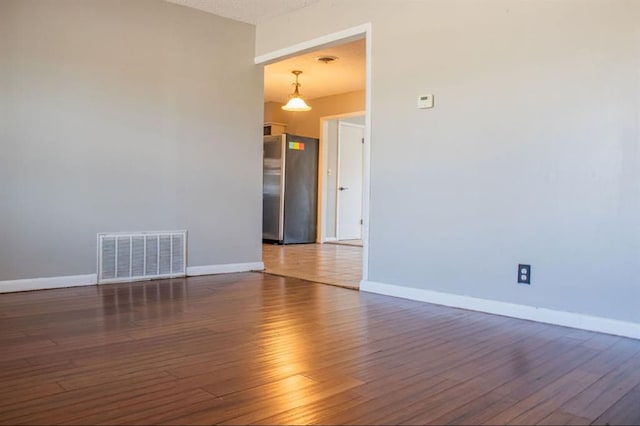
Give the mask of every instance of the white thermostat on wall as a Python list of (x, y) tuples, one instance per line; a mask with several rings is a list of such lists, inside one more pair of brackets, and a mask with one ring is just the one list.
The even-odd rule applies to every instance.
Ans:
[(418, 108), (420, 109), (424, 109), (433, 108), (434, 104), (434, 98), (432, 94), (429, 94), (425, 95), (420, 95), (418, 99)]

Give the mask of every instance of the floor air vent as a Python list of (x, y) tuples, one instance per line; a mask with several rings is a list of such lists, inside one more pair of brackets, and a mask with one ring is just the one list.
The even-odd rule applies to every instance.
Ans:
[(186, 231), (173, 231), (169, 232), (144, 232), (134, 233), (98, 234), (98, 284), (150, 279), (186, 276)]

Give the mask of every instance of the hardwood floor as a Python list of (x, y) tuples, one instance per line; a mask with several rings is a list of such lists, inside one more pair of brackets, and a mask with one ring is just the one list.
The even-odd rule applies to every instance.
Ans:
[(328, 244), (305, 244), (285, 245), (263, 244), (263, 258), (265, 265), (265, 272), (282, 276), (298, 278), (310, 281), (340, 286), (358, 290), (362, 275), (362, 247), (349, 245)]
[(228, 275), (0, 295), (0, 424), (209, 424), (214, 423), (435, 424), (640, 424), (640, 341), (403, 300), (258, 273)]

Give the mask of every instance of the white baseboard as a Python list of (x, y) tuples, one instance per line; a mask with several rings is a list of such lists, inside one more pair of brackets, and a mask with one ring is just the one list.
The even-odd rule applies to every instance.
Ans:
[(615, 335), (638, 339), (640, 339), (640, 324), (605, 318), (530, 306), (490, 300), (420, 289), (363, 280), (360, 284), (361, 291), (414, 300), (452, 307), (465, 309), (528, 320)]
[[(94, 285), (98, 283), (98, 274), (88, 274), (86, 275), (72, 275), (61, 277), (39, 278), (31, 278), (20, 280), (0, 281), (0, 293), (10, 293), (18, 291), (45, 290), (54, 288), (77, 287), (88, 285)], [(205, 275), (228, 274), (236, 272), (260, 271), (264, 270), (264, 262), (255, 262), (253, 263), (233, 263), (225, 265), (191, 266), (187, 268), (187, 276)]]
[[(97, 285), (97, 274), (87, 274), (85, 275), (63, 276), (45, 278), (25, 279), (4, 281), (0, 281), (0, 293), (16, 292), (38, 290), (73, 287), (93, 285)], [(263, 261), (262, 262), (247, 263), (216, 265), (187, 267), (187, 276), (209, 275), (253, 271), (260, 271), (265, 269)]]
[(255, 271), (261, 271), (265, 269), (264, 262), (254, 262), (252, 263), (245, 263), (229, 264), (215, 265), (197, 266), (187, 267), (187, 276), (194, 276), (209, 275), (233, 273)]
[(93, 285), (97, 284), (97, 274), (87, 274), (85, 275), (63, 276), (45, 278), (25, 279), (5, 281), (0, 281), (0, 293), (16, 292), (49, 289), (71, 287)]

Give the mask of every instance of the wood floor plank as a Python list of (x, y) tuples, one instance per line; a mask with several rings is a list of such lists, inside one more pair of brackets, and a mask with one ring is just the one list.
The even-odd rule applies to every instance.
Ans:
[(594, 424), (601, 425), (636, 425), (640, 424), (640, 384), (630, 391), (597, 419), (595, 420)]
[(174, 418), (169, 424), (200, 424), (223, 423), (237, 417), (248, 414), (256, 410), (265, 410), (279, 407), (290, 399), (298, 399), (300, 393), (317, 386), (318, 382), (301, 375), (294, 375), (281, 380), (275, 381), (228, 395), (222, 400), (223, 402), (214, 408), (191, 414)]
[(640, 422), (640, 341), (371, 294), (260, 273), (237, 274), (0, 295), (0, 424), (376, 424), (587, 423), (636, 424)]
[(587, 418), (581, 417), (558, 410), (559, 411), (555, 411), (536, 424), (541, 425), (547, 425), (551, 426), (558, 425), (587, 425), (591, 424), (591, 420)]
[(406, 415), (420, 409), (423, 403), (432, 399), (435, 395), (439, 395), (459, 384), (458, 382), (437, 376), (432, 376), (427, 379), (412, 382), (409, 386), (392, 393), (374, 394), (363, 402), (347, 411), (339, 413), (331, 413), (319, 423), (324, 424), (382, 424), (401, 423), (406, 419)]
[(238, 416), (225, 421), (226, 424), (247, 424), (254, 423), (259, 420), (286, 412), (301, 406), (307, 405), (317, 401), (321, 401), (332, 396), (354, 388), (362, 384), (364, 382), (348, 377), (337, 377), (320, 383), (316, 386), (313, 386), (305, 389), (293, 398), (284, 398), (282, 402), (278, 405), (269, 405), (268, 407), (258, 408), (252, 411), (246, 412)]
[(491, 371), (479, 376), (486, 387), (495, 387), (497, 392), (515, 397), (519, 400), (523, 400), (532, 394), (548, 386), (585, 362), (594, 357), (595, 351), (577, 346), (569, 346), (561, 342), (553, 342), (548, 345), (543, 346), (544, 350), (542, 353), (534, 352), (530, 358), (521, 359), (517, 358), (515, 362), (510, 364), (506, 368), (498, 367)]
[(636, 386), (640, 383), (640, 359), (636, 358), (631, 359), (612, 370), (582, 392), (564, 404), (562, 410), (566, 414), (589, 419), (591, 422), (595, 420)]
[(67, 423), (76, 416), (85, 414), (97, 408), (101, 410), (115, 409), (120, 401), (126, 401), (133, 397), (152, 393), (156, 390), (168, 387), (174, 388), (174, 377), (159, 372), (156, 376), (112, 381), (108, 387), (102, 385), (77, 391), (69, 391), (41, 397), (36, 397), (5, 407), (0, 413), (0, 424), (38, 424)]
[(563, 406), (564, 403), (579, 393), (598, 380), (599, 376), (576, 369), (571, 371), (556, 381), (504, 411), (499, 415), (490, 420), (489, 423), (502, 423), (527, 425), (536, 424), (547, 416), (549, 412), (553, 412)]
[(0, 395), (0, 410), (4, 408), (11, 407), (21, 402), (30, 401), (40, 398), (64, 392), (64, 389), (56, 383), (47, 382), (41, 384), (33, 385), (29, 385), (23, 388), (3, 387), (2, 395)]
[(273, 416), (261, 419), (254, 422), (251, 424), (264, 425), (289, 424), (299, 425), (302, 424), (328, 424), (324, 419), (329, 418), (335, 418), (336, 415), (352, 409), (367, 400), (365, 398), (355, 393), (351, 389), (344, 392), (339, 393), (320, 400), (313, 401), (279, 413)]
[(192, 405), (203, 402), (209, 403), (218, 399), (209, 393), (200, 389), (184, 389), (180, 392), (175, 392), (180, 388), (174, 387), (154, 392), (147, 392), (121, 401), (116, 405), (112, 405), (108, 408), (97, 406), (90, 412), (86, 411), (77, 414), (75, 418), (67, 423), (76, 425), (99, 424), (128, 424), (147, 421), (150, 416), (159, 416), (172, 417), (186, 405)]
[(518, 400), (508, 395), (504, 395), (499, 392), (495, 392), (491, 391), (480, 396), (463, 405), (457, 407), (433, 419), (431, 423), (436, 424), (469, 425), (478, 425), (487, 422), (493, 413), (500, 412), (516, 404)]

